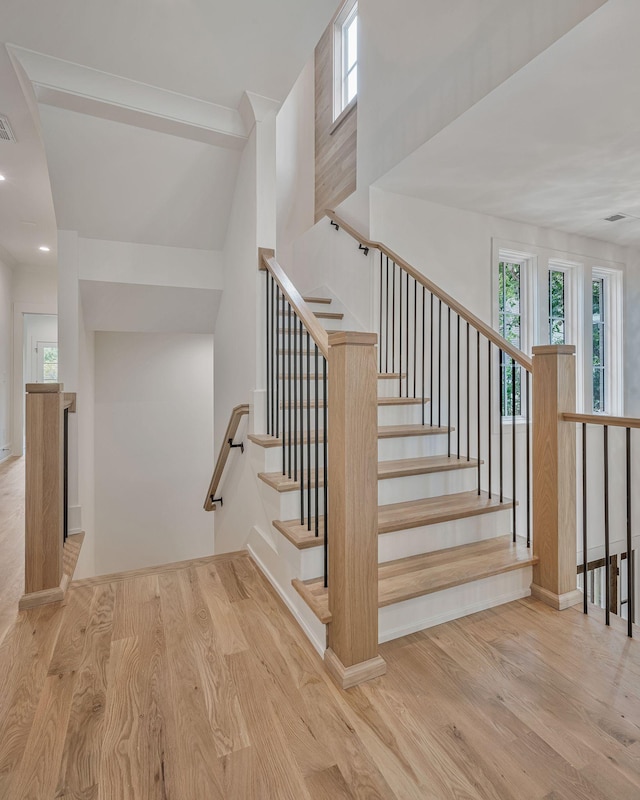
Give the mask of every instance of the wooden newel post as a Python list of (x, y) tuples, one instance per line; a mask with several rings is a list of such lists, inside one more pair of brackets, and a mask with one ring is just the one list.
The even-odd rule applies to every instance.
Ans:
[(387, 666), (378, 653), (378, 614), (377, 429), (377, 383), (376, 334), (341, 331), (329, 334), (328, 478), (329, 482), (328, 535), (328, 599), (332, 620), (329, 626), (325, 663), (330, 674), (339, 686), (347, 688), (383, 674)]
[(532, 595), (558, 610), (565, 609), (582, 601), (582, 594), (577, 588), (576, 549), (576, 425), (559, 419), (561, 414), (576, 412), (576, 382), (575, 347), (571, 345), (549, 345), (533, 347), (533, 551), (540, 561), (533, 568)]
[(65, 397), (62, 384), (50, 384), (41, 383), (26, 385), (26, 457), (25, 461), (26, 481), (25, 506), (25, 594), (20, 603), (21, 608), (36, 604), (62, 598), (64, 593), (60, 588), (63, 572), (64, 468), (64, 413)]

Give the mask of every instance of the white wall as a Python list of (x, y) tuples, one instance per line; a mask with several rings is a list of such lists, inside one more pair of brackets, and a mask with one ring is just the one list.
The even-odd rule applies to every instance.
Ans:
[(11, 269), (0, 262), (0, 462), (11, 454), (11, 364), (12, 354), (11, 350), (12, 336), (12, 284), (13, 274)]
[(315, 149), (314, 145), (315, 89), (314, 57), (306, 65), (277, 115), (276, 127), (277, 223), (276, 253), (279, 263), (287, 270), (292, 263), (292, 243), (314, 224)]
[(601, 5), (605, 0), (457, 0), (406, 0), (401, 9), (386, 0), (369, 0), (359, 6), (358, 125), (358, 187), (365, 190), (370, 184), (509, 77)]
[(213, 516), (201, 509), (213, 466), (213, 336), (206, 335), (95, 333), (95, 571), (100, 574), (209, 555), (213, 552)]

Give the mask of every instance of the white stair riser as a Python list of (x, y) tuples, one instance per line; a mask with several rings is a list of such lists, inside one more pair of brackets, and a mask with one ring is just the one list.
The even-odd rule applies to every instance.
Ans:
[(511, 510), (505, 509), (497, 512), (387, 533), (378, 535), (378, 543), (379, 563), (463, 545), (511, 533)]
[(477, 488), (477, 475), (475, 470), (471, 469), (453, 470), (428, 474), (378, 480), (378, 504), (383, 505), (467, 491)]
[(447, 453), (447, 434), (428, 434), (430, 435), (378, 439), (378, 460), (382, 461), (415, 458)]
[[(378, 424), (381, 426), (392, 425), (415, 424), (422, 424), (422, 409), (421, 404), (414, 404), (410, 405), (398, 405), (390, 406), (378, 405)], [(429, 424), (429, 418), (428, 405), (425, 405), (425, 425)]]
[[(509, 534), (511, 530), (510, 509), (493, 513), (410, 529), (378, 535), (378, 562), (382, 563), (398, 559), (481, 541)], [(305, 568), (308, 568), (304, 579), (313, 579), (321, 575), (323, 570), (323, 555), (322, 542), (319, 540), (318, 547), (306, 549)]]
[[(378, 481), (378, 505), (384, 505), (472, 490), (476, 487), (476, 474), (474, 470), (457, 470), (441, 473), (382, 480)], [(300, 512), (300, 489), (295, 491), (278, 493), (274, 490), (274, 494), (278, 494), (279, 502), (278, 512), (274, 518), (284, 520), (297, 518)], [(308, 498), (308, 491), (305, 478), (304, 491), (304, 504), (306, 513)], [(312, 495), (312, 507), (315, 507), (315, 487), (312, 483), (311, 491)], [(321, 509), (324, 488), (320, 485), (319, 489)]]
[(532, 567), (522, 568), (396, 604), (379, 609), (379, 641), (384, 642), (492, 607), (530, 595), (530, 586), (532, 578)]

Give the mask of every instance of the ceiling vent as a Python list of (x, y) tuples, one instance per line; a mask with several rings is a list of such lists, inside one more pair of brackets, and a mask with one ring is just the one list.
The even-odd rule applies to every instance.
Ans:
[(16, 143), (16, 139), (14, 135), (11, 127), (8, 120), (5, 116), (0, 115), (0, 141), (12, 142)]
[(610, 216), (604, 219), (609, 222), (615, 222), (620, 220), (626, 218), (626, 216), (627, 215), (618, 213)]

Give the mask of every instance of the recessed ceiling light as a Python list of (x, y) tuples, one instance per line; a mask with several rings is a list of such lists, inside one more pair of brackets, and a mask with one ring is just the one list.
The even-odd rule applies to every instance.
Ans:
[(1, 174), (0, 175), (0, 181), (5, 181), (5, 176)]
[(40, 251), (45, 252), (49, 252), (50, 250), (51, 249), (47, 246), (40, 246), (39, 249)]

